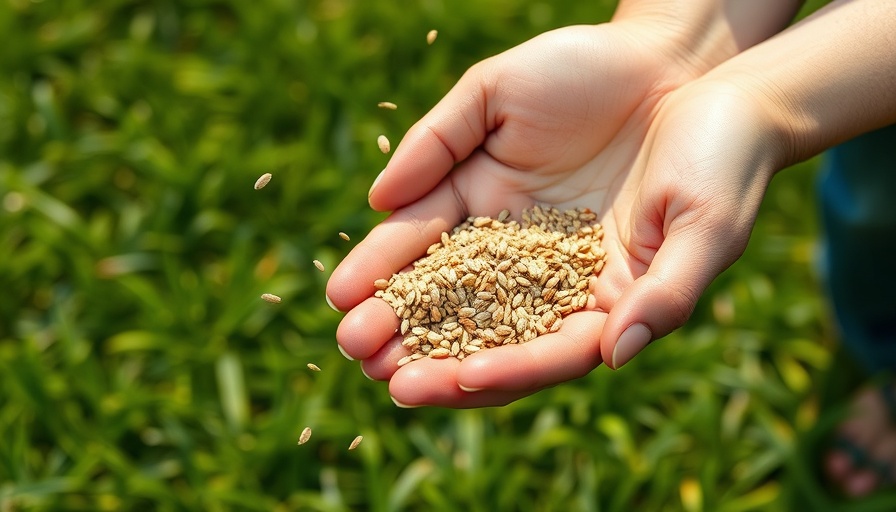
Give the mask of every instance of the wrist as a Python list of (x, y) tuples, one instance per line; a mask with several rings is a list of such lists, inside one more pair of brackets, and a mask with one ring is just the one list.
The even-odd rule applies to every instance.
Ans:
[(700, 76), (731, 57), (779, 32), (788, 25), (804, 0), (757, 0), (753, 2), (744, 2), (740, 0), (621, 0), (612, 20), (614, 24), (633, 27), (630, 33), (636, 34), (642, 44), (647, 44), (657, 49), (667, 65), (672, 64), (681, 69), (683, 73), (691, 78)]

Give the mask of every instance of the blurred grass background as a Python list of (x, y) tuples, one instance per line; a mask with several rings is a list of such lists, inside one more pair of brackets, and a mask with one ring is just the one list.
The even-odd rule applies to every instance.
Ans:
[[(326, 276), (312, 267), (313, 258), (332, 268), (351, 246), (336, 235), (344, 230), (357, 242), (381, 217), (366, 206), (366, 190), (386, 161), (374, 142), (380, 132), (395, 141), (475, 62), (554, 27), (608, 20), (615, 1), (553, 3), (527, 0), (368, 2), (361, 0), (282, 0), (244, 1), (2, 0), (0, 15), (0, 291), (0, 510), (437, 510), (606, 511), (893, 510), (893, 494), (847, 504), (827, 490), (817, 474), (817, 458), (850, 379), (841, 362), (812, 267), (816, 230), (813, 179), (817, 162), (804, 163), (775, 178), (746, 256), (713, 284), (688, 326), (656, 344), (619, 373), (600, 368), (588, 376), (501, 408), (462, 411), (394, 408), (384, 384), (369, 381), (336, 351), (334, 335), (339, 316), (323, 302)], [(264, 171), (275, 174), (270, 186), (256, 193), (250, 186)], [(276, 307), (257, 299), (262, 292), (278, 293), (285, 301)], [(310, 443), (295, 446), (304, 425), (315, 429)], [(366, 438), (358, 450), (345, 450), (357, 433)], [(400, 105), (394, 113), (375, 106), (386, 99)], [(438, 41), (427, 47), (425, 34), (438, 28)], [(309, 373), (306, 362), (316, 362), (324, 371)]]

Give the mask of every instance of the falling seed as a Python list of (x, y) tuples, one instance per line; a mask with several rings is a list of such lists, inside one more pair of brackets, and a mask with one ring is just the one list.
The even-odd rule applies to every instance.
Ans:
[(307, 367), (311, 370), (316, 372), (320, 372), (321, 370), (316, 364), (312, 363), (307, 363)]
[(392, 110), (396, 110), (398, 108), (396, 104), (391, 102), (385, 101), (377, 103), (379, 108), (380, 108)]
[(338, 234), (343, 240), (350, 241), (350, 239), (349, 235), (343, 232), (339, 232)]
[(359, 436), (355, 437), (349, 446), (348, 450), (353, 450), (358, 447), (358, 446), (362, 441), (364, 436), (358, 435)]
[(323, 264), (318, 260), (313, 260), (313, 262), (316, 268), (322, 272), (325, 271), (325, 268)]
[(434, 30), (430, 30), (427, 34), (426, 39), (428, 45), (432, 45), (436, 39), (438, 34), (438, 30), (432, 29)]
[(377, 139), (377, 143), (379, 148), (384, 154), (389, 153), (391, 148), (390, 143), (388, 139), (385, 135), (379, 135)]
[(265, 293), (261, 295), (261, 298), (266, 301), (272, 303), (279, 303), (283, 300), (278, 296), (273, 294), (267, 293)]
[(310, 438), (312, 434), (312, 431), (310, 427), (305, 427), (301, 433), (297, 444), (301, 445), (307, 442)]
[(265, 187), (270, 181), (272, 177), (272, 173), (265, 173), (259, 177), (256, 181), (254, 185), (254, 190), (259, 190)]

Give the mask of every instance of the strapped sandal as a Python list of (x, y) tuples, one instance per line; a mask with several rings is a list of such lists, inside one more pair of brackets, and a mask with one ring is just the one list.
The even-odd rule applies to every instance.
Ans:
[[(877, 460), (851, 440), (839, 434), (834, 441), (835, 448), (847, 454), (855, 467), (871, 470), (879, 477), (881, 485), (890, 485), (896, 482), (896, 473), (893, 468), (893, 464)], [(893, 424), (896, 425), (896, 383), (891, 382), (878, 384), (877, 389), (887, 409), (888, 415)]]

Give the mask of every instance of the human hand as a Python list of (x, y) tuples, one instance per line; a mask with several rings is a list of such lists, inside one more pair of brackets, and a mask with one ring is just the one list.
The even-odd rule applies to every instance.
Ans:
[[(572, 27), (548, 33), (473, 67), (434, 109), (410, 129), (369, 194), (372, 207), (395, 212), (352, 251), (334, 272), (327, 287), (328, 299), (341, 310), (349, 310), (336, 335), (343, 352), (362, 361), (362, 369), (373, 379), (390, 380), (390, 393), (399, 404), (463, 407), (504, 404), (548, 386), (584, 375), (605, 360), (612, 360), (614, 343), (600, 341), (606, 322), (616, 337), (633, 322), (649, 325), (649, 338), (659, 337), (684, 322), (692, 307), (676, 289), (701, 292), (692, 282), (669, 274), (670, 263), (696, 251), (680, 244), (695, 230), (681, 223), (699, 210), (673, 200), (704, 191), (699, 181), (678, 196), (665, 168), (652, 169), (645, 143), (665, 97), (690, 77), (688, 71), (663, 62), (668, 54), (649, 44), (657, 40), (654, 32), (625, 31), (612, 25)], [(398, 369), (396, 361), (407, 353), (396, 333), (398, 318), (385, 302), (373, 297), (373, 281), (399, 271), (421, 255), (439, 236), (469, 215), (494, 215), (506, 208), (515, 213), (539, 201), (561, 207), (587, 206), (598, 213), (604, 228), (608, 261), (594, 290), (598, 308), (569, 315), (560, 330), (524, 344), (487, 349), (462, 361), (423, 359)], [(678, 246), (660, 252), (666, 223), (676, 220)], [(652, 261), (670, 255), (652, 274)], [(642, 312), (637, 301), (647, 301), (654, 309)], [(674, 131), (676, 117), (671, 115), (665, 131)], [(607, 314), (618, 300), (625, 306), (618, 312)], [(654, 187), (644, 178), (661, 173)]]

